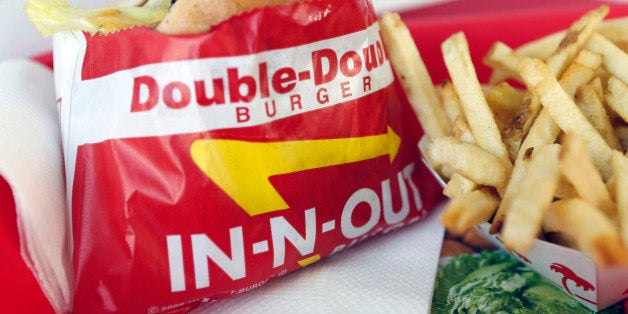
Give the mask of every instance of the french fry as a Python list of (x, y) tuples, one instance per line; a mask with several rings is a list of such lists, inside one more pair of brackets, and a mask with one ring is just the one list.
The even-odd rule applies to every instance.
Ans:
[(597, 76), (589, 82), (588, 86), (593, 89), (598, 99), (601, 103), (604, 102), (604, 87), (601, 80), (599, 76)]
[(434, 160), (438, 163), (447, 165), (453, 168), (458, 173), (478, 184), (496, 187), (503, 186), (507, 173), (506, 167), (499, 158), (473, 144), (463, 142), (452, 137), (443, 137), (437, 139), (429, 145), (426, 151), (426, 155), (429, 160)]
[[(572, 24), (566, 33), (555, 51), (547, 58), (546, 63), (548, 68), (555, 77), (562, 78), (562, 74), (572, 62), (582, 47), (587, 41), (595, 29), (608, 13), (609, 9), (608, 6), (602, 6), (589, 12)], [(539, 109), (538, 103), (535, 98), (529, 98), (528, 107), (522, 109), (523, 111), (517, 114), (514, 123), (506, 131), (506, 136), (512, 138), (505, 142), (510, 143), (508, 149), (511, 154), (516, 150), (517, 144), (521, 143), (521, 139), (526, 135), (531, 125), (531, 121), (538, 115)], [(575, 87), (567, 87), (568, 94), (573, 96), (572, 89), (575, 93)]]
[(547, 60), (551, 54), (556, 51), (560, 43), (564, 38), (568, 31), (564, 30), (551, 34), (545, 36), (527, 43), (517, 48), (516, 50), (519, 54), (533, 58), (536, 58), (542, 60)]
[(425, 149), (421, 150), (424, 152), (424, 157), (428, 162), (432, 169), (445, 181), (452, 177), (455, 173), (456, 175), (456, 170), (446, 164), (444, 164), (442, 160), (436, 160), (431, 158), (427, 153), (427, 145), (429, 145), (430, 144), (426, 144)]
[(607, 86), (607, 93), (605, 94), (605, 98), (609, 107), (615, 112), (626, 122), (628, 122), (628, 86), (620, 80), (612, 76), (608, 81)]
[(379, 19), (384, 44), (394, 69), (413, 109), (421, 124), (427, 137), (431, 140), (448, 135), (451, 127), (446, 115), (439, 102), (436, 91), (419, 51), (407, 27), (402, 21), (398, 14), (387, 12), (383, 12)]
[(464, 114), (461, 107), (460, 102), (452, 84), (450, 80), (446, 80), (436, 87), (437, 94), (444, 110), (452, 126), (456, 120), (460, 117), (467, 122), (464, 118)]
[[(536, 40), (527, 43), (517, 48), (516, 51), (518, 54), (542, 60), (547, 60), (552, 53), (555, 52), (567, 32), (561, 31), (540, 38)], [(614, 43), (625, 51), (628, 46), (628, 32), (625, 31), (628, 29), (628, 17), (607, 20), (601, 23), (596, 29), (597, 32)], [(500, 82), (510, 77), (508, 72), (496, 68), (491, 75), (489, 82), (493, 84)]]
[(502, 123), (506, 123), (510, 122), (522, 104), (525, 94), (526, 93), (513, 87), (506, 82), (501, 82), (490, 89), (489, 93), (486, 96), (487, 103), (493, 112), (499, 119)]
[[(587, 85), (594, 89), (597, 96), (600, 102), (603, 106), (610, 121), (616, 121), (617, 115), (606, 103), (605, 94), (606, 90), (605, 87), (606, 83), (611, 76), (603, 67), (599, 67), (595, 78)], [(605, 81), (604, 86), (602, 81)]]
[(594, 33), (588, 40), (585, 45), (586, 49), (596, 52), (604, 56), (603, 64), (606, 70), (610, 72), (613, 75), (620, 79), (625, 83), (628, 84), (628, 54), (614, 44), (609, 40), (600, 34)]
[(452, 128), (451, 135), (456, 138), (468, 143), (475, 143), (475, 140), (469, 126), (463, 117), (464, 116), (459, 116), (454, 122)]
[[(562, 244), (577, 248), (588, 254), (600, 265), (628, 264), (628, 170), (627, 86), (622, 76), (627, 75), (626, 54), (621, 46), (628, 41), (628, 18), (602, 22), (608, 12), (608, 6), (602, 6), (589, 12), (573, 23), (567, 31), (553, 34), (514, 50), (503, 43), (497, 41), (482, 61), (493, 68), (490, 84), (480, 85), (470, 58), (469, 48), (464, 34), (456, 33), (444, 41), (441, 48), (450, 79), (438, 87), (438, 96), (448, 115), (448, 121), (452, 126), (448, 135), (432, 141), (424, 151), (426, 156), (441, 172), (447, 170), (448, 182), (443, 192), (452, 201), (440, 219), (450, 232), (461, 234), (478, 223), (491, 220), (490, 233), (501, 232), (501, 239), (507, 248), (526, 254), (537, 239), (549, 240), (558, 239)], [(527, 90), (517, 90), (504, 81), (507, 77), (521, 79)], [(500, 136), (496, 136), (495, 129), (499, 130)]]
[(620, 225), (621, 238), (624, 244), (628, 245), (628, 193), (625, 192), (628, 191), (628, 157), (617, 151), (613, 151), (612, 163), (614, 171), (614, 185), (616, 202)]
[(478, 188), (478, 185), (474, 182), (463, 176), (457, 173), (455, 173), (450, 179), (444, 189), (443, 194), (448, 197), (453, 199), (458, 197), (461, 195), (466, 194), (475, 190)]
[(558, 82), (543, 62), (537, 59), (524, 59), (520, 64), (521, 74), (529, 89), (539, 97), (544, 108), (547, 108), (549, 113), (563, 131), (573, 133), (584, 140), (596, 166), (600, 171), (605, 179), (610, 178), (612, 171), (610, 164), (611, 154), (612, 150), (602, 137), (588, 121), (577, 107), (572, 98), (567, 95)]
[(560, 130), (558, 126), (551, 117), (547, 109), (544, 108), (536, 119), (524, 141), (522, 144), (514, 164), (512, 172), (504, 193), (502, 196), (502, 201), (499, 206), (491, 225), (489, 232), (493, 234), (498, 233), (501, 229), (506, 215), (512, 201), (518, 190), (527, 168), (528, 163), (535, 150), (539, 150), (546, 146), (555, 142)]
[(475, 140), (478, 146), (503, 160), (505, 164), (510, 164), (508, 153), (504, 144), (492, 113), (489, 108), (476, 75), (475, 69), (471, 60), (467, 41), (463, 33), (460, 32), (453, 35), (443, 42), (441, 46), (445, 63), (456, 91), (461, 102), (462, 108)]
[[(524, 56), (520, 54), (502, 42), (498, 41), (493, 44), (487, 55), (483, 58), (483, 62), (490, 67), (506, 72), (506, 75), (520, 82), (522, 82), (518, 69), (518, 63)], [(497, 81), (492, 83), (498, 83)]]
[(599, 54), (586, 50), (581, 50), (573, 62), (563, 74), (559, 81), (560, 85), (567, 94), (568, 95), (573, 97), (578, 87), (589, 83), (596, 75), (596, 70), (602, 63), (603, 57)]
[(462, 235), (471, 227), (486, 221), (491, 217), (499, 202), (498, 198), (492, 194), (486, 189), (480, 189), (461, 195), (450, 202), (445, 209), (444, 213), (439, 218), (441, 223), (452, 233), (458, 235)]
[(627, 150), (628, 152), (628, 126), (619, 126), (615, 128), (615, 133), (623, 147), (622, 151), (626, 152)]
[(628, 254), (622, 244), (617, 230), (614, 226), (610, 219), (594, 207), (583, 201), (577, 198), (574, 198), (555, 202), (549, 207), (545, 220), (544, 225), (549, 226), (553, 229), (564, 233), (574, 240), (578, 248), (592, 257), (597, 264), (602, 265), (615, 265), (628, 263)]
[(573, 186), (582, 200), (599, 209), (610, 218), (614, 219), (617, 215), (617, 210), (615, 205), (599, 172), (595, 167), (592, 162), (584, 142), (576, 136), (571, 133), (567, 133), (563, 140), (559, 158), (561, 172)]
[(502, 130), (502, 137), (509, 153), (510, 159), (515, 159), (519, 152), (523, 140), (526, 136), (532, 124), (536, 119), (541, 108), (540, 103), (533, 94), (527, 93), (524, 97), (521, 105), (517, 111), (511, 119), (510, 123)]
[(616, 198), (616, 175), (613, 175), (606, 183), (607, 190), (608, 190), (611, 197), (615, 202)]
[(554, 194), (554, 198), (559, 199), (564, 199), (576, 197), (578, 196), (578, 194), (573, 185), (563, 176), (559, 179), (558, 185)]
[(594, 88), (589, 85), (585, 85), (578, 88), (576, 92), (575, 99), (576, 104), (588, 120), (602, 136), (606, 142), (612, 149), (621, 150), (621, 145), (615, 133), (609, 117)]
[(528, 252), (532, 247), (541, 230), (541, 225), (543, 221), (543, 217), (551, 202), (560, 178), (559, 163), (559, 157), (560, 145), (556, 144), (551, 144), (541, 149), (537, 154), (533, 154), (532, 159), (520, 184), (517, 193), (509, 204), (511, 208), (507, 209), (508, 214), (505, 219), (502, 234), (503, 241), (507, 249), (514, 249), (522, 253)]
[(618, 18), (608, 19), (601, 23), (596, 30), (597, 32), (608, 39), (614, 43), (619, 44), (623, 43), (628, 42), (628, 34), (625, 29), (628, 29), (628, 17), (620, 17)]
[(609, 6), (603, 5), (596, 9), (588, 12), (578, 20), (572, 24), (557, 49), (546, 61), (547, 66), (555, 77), (561, 77), (562, 74), (575, 57), (582, 47), (587, 41), (596, 28), (609, 12)]
[[(524, 98), (523, 104), (515, 114), (515, 117), (507, 128), (502, 133), (509, 152), (512, 156), (516, 156), (522, 141), (529, 131), (541, 108), (538, 98), (532, 94), (528, 93)], [(559, 81), (560, 85), (569, 96), (574, 96), (577, 87), (587, 83), (595, 76), (597, 68), (601, 65), (602, 59), (601, 55), (584, 50), (578, 53), (576, 58), (563, 74)]]

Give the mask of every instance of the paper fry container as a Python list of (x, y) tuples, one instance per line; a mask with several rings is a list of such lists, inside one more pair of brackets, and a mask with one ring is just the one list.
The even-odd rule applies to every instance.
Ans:
[[(522, 254), (514, 250), (506, 250), (499, 234), (489, 234), (490, 224), (487, 222), (475, 227), (482, 236), (498, 247), (506, 251), (511, 255), (557, 286), (583, 305), (592, 310), (599, 311), (628, 297), (628, 267), (619, 266), (607, 267), (596, 265), (592, 259), (580, 251), (537, 239), (533, 248), (527, 254)], [(447, 184), (432, 167), (427, 159), (423, 157), (423, 161), (430, 170), (443, 188)], [(428, 143), (427, 138), (423, 137), (419, 143), (419, 148), (423, 156)]]

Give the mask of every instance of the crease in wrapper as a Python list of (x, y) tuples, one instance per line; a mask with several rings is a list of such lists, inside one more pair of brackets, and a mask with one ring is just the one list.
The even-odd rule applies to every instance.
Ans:
[(376, 16), (369, 0), (335, 0), (303, 2), (253, 10), (216, 25), (207, 35), (169, 36), (141, 26), (105, 36), (68, 32), (55, 35), (55, 77), (60, 109), (73, 242), (74, 308), (76, 312), (186, 312), (203, 302), (210, 302), (243, 293), (367, 239), (422, 220), (440, 199), (441, 189), (420, 159), (417, 146), (422, 130), (393, 73), (380, 36)]
[[(604, 267), (596, 265), (592, 259), (580, 251), (537, 239), (532, 249), (524, 255), (513, 250), (506, 251), (511, 255), (557, 286), (576, 300), (593, 311), (599, 311), (628, 297), (628, 268), (622, 266)], [(484, 223), (475, 227), (482, 236), (501, 249), (505, 250), (505, 246), (500, 239), (499, 234), (489, 234), (490, 224)], [(430, 165), (427, 159), (423, 157), (423, 163), (427, 166), (443, 188), (447, 184)], [(429, 143), (427, 138), (423, 136), (418, 146), (422, 153), (426, 150)]]

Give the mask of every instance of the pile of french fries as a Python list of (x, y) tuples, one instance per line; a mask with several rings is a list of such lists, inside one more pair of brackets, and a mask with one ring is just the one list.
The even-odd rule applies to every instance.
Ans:
[(489, 81), (485, 86), (478, 81), (464, 33), (455, 33), (441, 44), (442, 54), (451, 79), (438, 86), (434, 85), (408, 29), (396, 13), (382, 13), (379, 21), (385, 45), (394, 69), (423, 128), (429, 142), (425, 154), (431, 165), (447, 183), (443, 193), (451, 199), (440, 219), (450, 232), (460, 235), (477, 224), (491, 222), (490, 233), (500, 233), (506, 248), (526, 254), (538, 239), (551, 239), (584, 252), (600, 265), (628, 264), (628, 104), (628, 17), (604, 21), (609, 11), (608, 6), (602, 6), (583, 15), (564, 32), (553, 34), (515, 49), (497, 41), (482, 60), (494, 70)]

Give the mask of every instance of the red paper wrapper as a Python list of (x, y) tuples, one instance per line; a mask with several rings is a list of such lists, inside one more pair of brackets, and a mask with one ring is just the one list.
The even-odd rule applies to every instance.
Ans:
[[(3, 284), (0, 287), (0, 302), (4, 311), (8, 313), (53, 313), (53, 309), (44, 295), (32, 272), (24, 262), (20, 254), (19, 237), (16, 222), (15, 202), (13, 196), (11, 188), (4, 178), (0, 175), (0, 248), (0, 258), (3, 262), (3, 266), (0, 270), (0, 280)], [(28, 300), (27, 306), (24, 304)]]
[(421, 220), (440, 198), (441, 189), (420, 160), (417, 144), (422, 133), (415, 116), (396, 81), (382, 43), (376, 16), (368, 0), (336, 0), (321, 2), (315, 1), (251, 11), (221, 24), (207, 34), (188, 36), (167, 36), (147, 28), (136, 28), (105, 36), (63, 32), (55, 37), (55, 62), (72, 223), (75, 300), (74, 309), (76, 313), (121, 312), (184, 312), (203, 302), (234, 296), (351, 246), (360, 241)]

